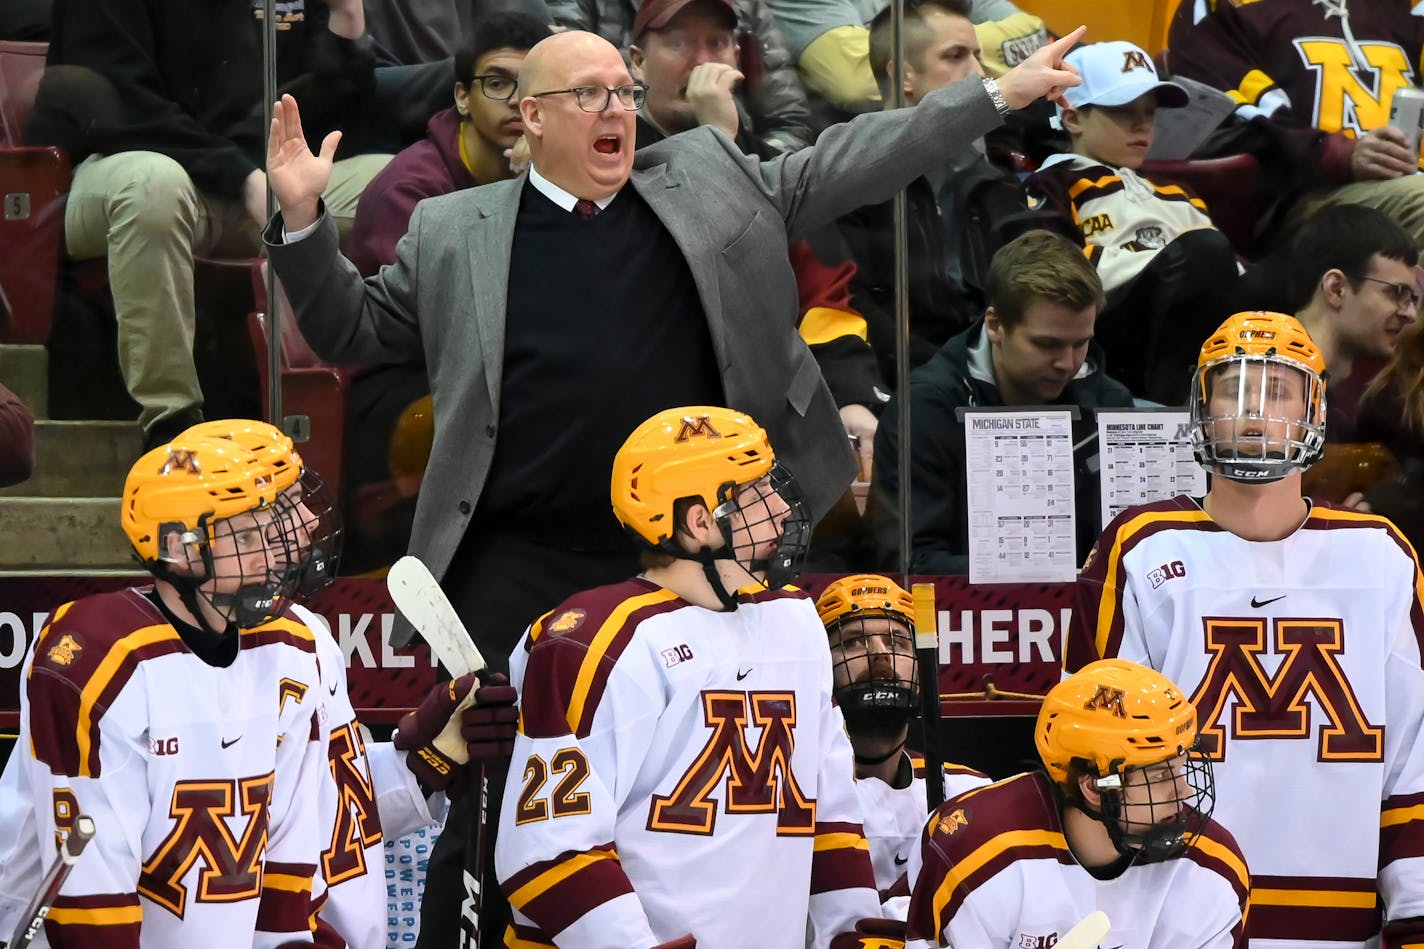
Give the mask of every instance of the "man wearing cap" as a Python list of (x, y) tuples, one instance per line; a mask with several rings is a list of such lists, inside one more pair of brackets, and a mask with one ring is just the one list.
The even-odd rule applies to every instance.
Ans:
[[(730, 0), (736, 32), (733, 40), (739, 48), (732, 64), (744, 74), (736, 87), (744, 128), (750, 119), (763, 144), (776, 152), (793, 151), (811, 143), (814, 139), (806, 93), (802, 87), (794, 64), (767, 0)], [(680, 4), (651, 4), (655, 10), (645, 10), (650, 4), (624, 0), (552, 0), (547, 6), (557, 26), (596, 33), (623, 51), (638, 43), (652, 18), (661, 21), (650, 28), (658, 29), (676, 13)]]
[(1229, 239), (1213, 226), (1204, 201), (1181, 186), (1158, 186), (1137, 174), (1153, 142), (1156, 109), (1185, 107), (1189, 96), (1181, 86), (1161, 79), (1146, 52), (1130, 42), (1118, 41), (1085, 45), (1066, 58), (1079, 70), (1084, 82), (1065, 94), (1066, 109), (1060, 102), (1058, 120), (1071, 137), (1073, 152), (1052, 157), (1028, 180), (1029, 194), (1079, 229), (1087, 254), (1097, 268), (1109, 301), (1096, 328), (1113, 372), (1136, 396), (1165, 404), (1184, 404), (1198, 339), (1225, 318), (1225, 294), (1240, 274)]

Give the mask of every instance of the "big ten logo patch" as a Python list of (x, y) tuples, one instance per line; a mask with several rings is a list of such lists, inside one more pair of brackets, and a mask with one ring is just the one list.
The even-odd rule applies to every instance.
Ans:
[(1157, 589), (1171, 579), (1182, 578), (1188, 574), (1184, 562), (1177, 560), (1156, 567), (1148, 571), (1147, 578), (1153, 589)]
[(683, 662), (692, 660), (695, 656), (689, 644), (681, 644), (662, 650), (660, 654), (667, 669)]

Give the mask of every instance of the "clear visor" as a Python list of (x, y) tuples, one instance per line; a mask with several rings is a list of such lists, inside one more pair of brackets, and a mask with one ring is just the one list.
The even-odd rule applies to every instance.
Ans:
[(1317, 461), (1323, 448), (1325, 415), (1324, 384), (1318, 375), (1290, 360), (1274, 356), (1237, 355), (1209, 364), (1198, 371), (1193, 378), (1191, 400), (1193, 449), (1200, 463), (1233, 480), (1264, 482), (1277, 480), (1294, 470), (1302, 470)]

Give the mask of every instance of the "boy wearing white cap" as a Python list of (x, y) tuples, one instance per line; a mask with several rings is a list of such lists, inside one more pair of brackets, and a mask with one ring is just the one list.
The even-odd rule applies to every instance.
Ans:
[(1082, 46), (1065, 58), (1081, 74), (1083, 84), (1068, 91), (1058, 109), (1058, 120), (1072, 138), (1073, 152), (1050, 157), (1027, 182), (1031, 198), (1064, 215), (1080, 230), (1087, 254), (1098, 270), (1109, 301), (1097, 324), (1097, 337), (1107, 351), (1112, 372), (1137, 396), (1169, 404), (1184, 403), (1196, 340), (1220, 322), (1222, 293), (1240, 273), (1230, 241), (1214, 227), (1201, 198), (1177, 185), (1158, 186), (1137, 174), (1152, 144), (1156, 109), (1185, 107), (1189, 98), (1182, 86), (1160, 79), (1148, 54), (1133, 43), (1117, 41)]

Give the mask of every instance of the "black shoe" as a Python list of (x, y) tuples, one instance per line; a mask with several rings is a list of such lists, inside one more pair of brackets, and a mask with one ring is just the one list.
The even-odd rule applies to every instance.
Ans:
[(188, 428), (203, 421), (202, 412), (195, 410), (185, 410), (178, 413), (162, 417), (156, 421), (145, 431), (143, 441), (143, 452), (145, 453), (170, 442)]

